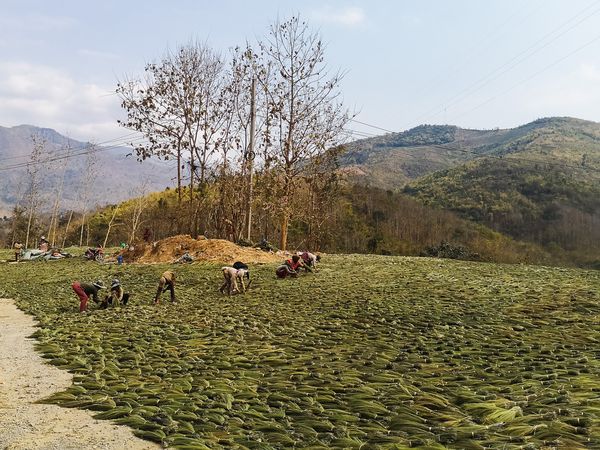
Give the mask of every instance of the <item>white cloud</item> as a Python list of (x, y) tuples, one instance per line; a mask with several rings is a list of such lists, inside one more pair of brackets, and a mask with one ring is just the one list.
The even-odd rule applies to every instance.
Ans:
[(362, 8), (356, 7), (347, 7), (342, 9), (336, 10), (330, 7), (325, 7), (312, 12), (312, 16), (315, 20), (326, 23), (332, 23), (350, 27), (354, 27), (362, 25), (366, 22), (366, 16)]
[(127, 133), (116, 125), (116, 118), (121, 114), (118, 98), (112, 94), (115, 86), (101, 86), (96, 84), (80, 83), (71, 77), (67, 72), (53, 67), (19, 62), (0, 62), (0, 125), (7, 126), (26, 124), (53, 128), (62, 133), (70, 133), (72, 137), (81, 140), (101, 140), (116, 137)]

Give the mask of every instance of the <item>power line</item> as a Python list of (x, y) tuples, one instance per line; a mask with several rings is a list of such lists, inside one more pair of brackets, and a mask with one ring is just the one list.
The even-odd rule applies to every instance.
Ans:
[(380, 135), (364, 132), (353, 130), (349, 130), (345, 129), (344, 128), (343, 133), (349, 136), (356, 136), (364, 138), (368, 138), (379, 137)]
[[(513, 68), (525, 61), (579, 25), (586, 20), (598, 13), (600, 9), (596, 9), (559, 34), (555, 36), (549, 41), (544, 43), (545, 40), (569, 24), (590, 9), (598, 5), (599, 1), (594, 1), (559, 26), (548, 33), (521, 52), (511, 58), (471, 85), (461, 91), (446, 101), (441, 106), (437, 106), (418, 116), (414, 121), (417, 122), (424, 118), (432, 116), (437, 116), (450, 106), (456, 105)], [(536, 47), (542, 43), (541, 47)]]
[[(83, 145), (88, 146), (93, 145), (100, 146), (121, 141), (122, 144), (125, 145), (129, 142), (129, 138), (140, 134), (136, 132), (134, 132), (122, 136), (97, 143), (86, 143)], [(4, 158), (0, 158), (0, 162), (11, 160), (28, 158), (30, 157), (29, 153), (24, 155), (18, 155)], [(74, 148), (64, 148), (71, 144), (67, 144), (69, 145), (61, 147), (65, 150), (53, 153), (54, 156), (59, 156), (62, 154), (68, 154), (73, 152)], [(83, 148), (78, 146), (74, 149), (75, 150)], [(74, 141), (73, 139), (67, 138), (70, 141)]]
[(528, 77), (516, 83), (501, 93), (491, 97), (487, 100), (467, 111), (456, 117), (461, 117), (474, 111), (497, 98), (497, 97), (505, 94), (509, 92), (520, 85), (525, 83), (536, 77), (542, 73), (546, 71), (578, 52), (582, 50), (600, 39), (600, 35), (597, 35), (596, 37), (562, 57), (535, 73)]
[(521, 10), (516, 11), (512, 14), (501, 24), (493, 31), (489, 33), (474, 46), (472, 46), (468, 54), (455, 64), (448, 69), (440, 72), (435, 76), (429, 79), (429, 81), (419, 89), (413, 92), (413, 96), (417, 96), (427, 90), (431, 85), (435, 85), (441, 81), (446, 79), (451, 75), (457, 73), (473, 60), (475, 55), (481, 54), (491, 44), (487, 44), (487, 41), (491, 41), (491, 37), (498, 34), (499, 29), (500, 30), (512, 21), (516, 16), (521, 16), (518, 23), (525, 21), (530, 16), (546, 4), (543, 0), (526, 14), (520, 15)]
[[(122, 142), (111, 146), (99, 146), (95, 144), (89, 144), (86, 146), (73, 152), (56, 155), (51, 155), (47, 158), (36, 162), (30, 161), (12, 164), (0, 168), (0, 171), (11, 170), (32, 166), (47, 164), (51, 162), (61, 161), (94, 153), (102, 152), (118, 148), (119, 148), (126, 143)], [(144, 141), (144, 138), (139, 138), (132, 141), (140, 143)]]
[(390, 130), (377, 126), (366, 123), (355, 119), (350, 119), (350, 121), (363, 125), (376, 129), (391, 133), (394, 133), (394, 131)]

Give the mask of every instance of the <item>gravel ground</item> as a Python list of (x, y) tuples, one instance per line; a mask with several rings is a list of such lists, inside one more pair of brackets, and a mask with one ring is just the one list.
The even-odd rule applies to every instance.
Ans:
[(43, 360), (33, 349), (34, 340), (28, 338), (35, 330), (35, 323), (32, 318), (21, 311), (15, 306), (12, 300), (0, 299), (0, 449), (13, 450), (72, 450), (91, 449), (114, 450), (127, 450), (160, 449), (158, 445), (136, 438), (127, 427), (117, 426), (107, 421), (94, 420), (88, 411), (63, 408), (53, 405), (40, 405), (33, 402), (71, 386), (72, 378), (70, 374), (55, 367), (44, 364)]

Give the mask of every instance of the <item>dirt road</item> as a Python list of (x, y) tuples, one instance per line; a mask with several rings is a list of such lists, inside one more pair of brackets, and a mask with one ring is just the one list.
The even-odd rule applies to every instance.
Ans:
[(44, 360), (36, 353), (33, 347), (34, 340), (28, 338), (35, 330), (35, 324), (32, 318), (16, 308), (12, 300), (0, 299), (0, 449), (15, 450), (80, 450), (84, 449), (125, 450), (159, 449), (158, 445), (136, 438), (128, 428), (114, 425), (107, 421), (94, 420), (88, 411), (63, 408), (53, 405), (41, 405), (34, 402), (71, 385), (72, 378), (70, 374), (55, 367), (44, 364)]

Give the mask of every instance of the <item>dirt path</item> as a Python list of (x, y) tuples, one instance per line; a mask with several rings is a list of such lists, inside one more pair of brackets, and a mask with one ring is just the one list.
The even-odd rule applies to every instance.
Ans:
[(26, 338), (35, 331), (33, 319), (18, 309), (11, 300), (0, 299), (0, 449), (15, 450), (80, 450), (84, 449), (127, 450), (158, 449), (158, 445), (136, 438), (128, 428), (114, 425), (107, 421), (94, 420), (88, 411), (64, 408), (58, 406), (34, 404), (35, 401), (70, 386), (72, 378), (70, 374), (55, 367), (44, 364), (43, 360), (33, 349), (34, 340)]

